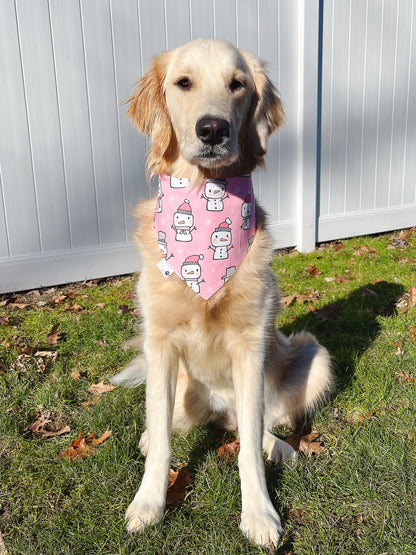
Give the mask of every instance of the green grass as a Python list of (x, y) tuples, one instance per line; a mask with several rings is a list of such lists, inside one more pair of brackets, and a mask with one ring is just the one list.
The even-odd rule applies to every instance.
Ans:
[[(195, 428), (186, 437), (173, 436), (173, 468), (187, 467), (194, 481), (182, 506), (167, 510), (162, 523), (135, 537), (126, 535), (123, 515), (141, 480), (144, 461), (136, 448), (144, 425), (144, 387), (129, 391), (120, 387), (103, 394), (96, 404), (87, 388), (120, 370), (135, 354), (122, 348), (123, 342), (135, 334), (138, 317), (120, 305), (134, 306), (134, 278), (121, 278), (15, 295), (0, 298), (0, 532), (9, 554), (250, 554), (267, 552), (247, 542), (238, 530), (240, 499), (237, 463), (229, 466), (218, 457), (217, 449), (227, 435), (213, 427)], [(331, 351), (336, 377), (336, 390), (330, 402), (319, 411), (310, 424), (325, 442), (326, 451), (310, 459), (302, 455), (295, 466), (266, 466), (270, 495), (284, 522), (284, 533), (279, 554), (416, 554), (416, 335), (416, 307), (397, 308), (397, 301), (416, 285), (416, 229), (407, 232), (348, 240), (326, 245), (307, 255), (294, 252), (277, 253), (272, 262), (283, 295), (303, 294), (281, 313), (278, 323), (284, 334), (307, 328)], [(57, 457), (80, 433), (101, 435), (107, 428), (114, 432), (91, 457), (70, 463)], [(48, 412), (58, 428), (68, 423), (71, 433), (42, 440), (27, 429), (41, 412)], [(44, 368), (37, 366), (36, 351), (55, 350), (58, 356)], [(46, 342), (53, 325), (59, 323), (59, 340), (55, 346)], [(70, 376), (78, 370), (79, 380)], [(291, 433), (282, 429), (282, 438)]]

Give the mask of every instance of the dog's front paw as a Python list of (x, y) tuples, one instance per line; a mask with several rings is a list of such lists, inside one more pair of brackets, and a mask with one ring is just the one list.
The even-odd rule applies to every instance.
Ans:
[(240, 528), (247, 537), (256, 544), (268, 547), (272, 546), (277, 548), (282, 531), (281, 521), (275, 510), (272, 507), (266, 510), (258, 512), (250, 511), (243, 512), (241, 516), (241, 521)]
[(159, 506), (152, 503), (151, 501), (146, 503), (140, 500), (135, 498), (127, 509), (125, 517), (127, 522), (127, 529), (129, 533), (141, 533), (145, 527), (149, 525), (158, 523), (162, 519), (164, 511), (164, 506)]

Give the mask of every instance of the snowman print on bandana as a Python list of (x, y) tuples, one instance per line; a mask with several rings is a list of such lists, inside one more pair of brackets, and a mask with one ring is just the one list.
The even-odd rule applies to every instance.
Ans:
[(200, 280), (201, 274), (201, 267), (198, 260), (203, 260), (204, 256), (201, 254), (199, 255), (194, 255), (188, 256), (182, 264), (181, 271), (181, 277), (191, 289), (197, 293), (200, 293), (200, 283), (206, 282), (204, 279)]
[(223, 200), (230, 197), (226, 192), (227, 181), (224, 179), (212, 179), (207, 181), (205, 185), (203, 195), (202, 193), (201, 197), (207, 200), (206, 207), (207, 211), (224, 211), (224, 204)]
[(173, 273), (194, 292), (206, 300), (212, 297), (220, 288), (228, 283), (243, 262), (253, 240), (256, 229), (255, 204), (251, 177), (249, 175), (206, 180), (198, 184), (191, 184), (188, 179), (173, 177), (160, 174), (160, 184), (154, 214), (155, 239), (162, 259), (157, 265), (165, 279), (170, 279)]
[(213, 260), (222, 260), (227, 259), (229, 255), (228, 251), (233, 248), (232, 241), (232, 235), (231, 231), (230, 226), (233, 222), (228, 218), (226, 218), (225, 221), (220, 224), (211, 235), (211, 245), (208, 247), (214, 251), (213, 256)]
[(175, 230), (176, 234), (175, 240), (181, 242), (188, 242), (192, 241), (192, 231), (196, 229), (194, 225), (194, 218), (190, 204), (190, 200), (185, 199), (174, 214), (173, 217), (173, 223), (172, 228)]
[(251, 226), (252, 208), (252, 202), (251, 193), (249, 192), (245, 198), (241, 209), (241, 215), (243, 219), (243, 223), (241, 227), (241, 229), (245, 230), (249, 230)]
[(174, 189), (184, 188), (188, 186), (189, 186), (189, 179), (186, 178), (170, 177), (170, 187)]

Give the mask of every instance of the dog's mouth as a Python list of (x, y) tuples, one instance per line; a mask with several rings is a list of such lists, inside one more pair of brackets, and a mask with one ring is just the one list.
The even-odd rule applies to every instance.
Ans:
[(234, 163), (238, 157), (238, 153), (234, 153), (229, 147), (229, 145), (222, 145), (208, 146), (204, 145), (194, 157), (193, 162), (194, 163), (202, 167), (211, 169), (217, 167), (228, 166)]

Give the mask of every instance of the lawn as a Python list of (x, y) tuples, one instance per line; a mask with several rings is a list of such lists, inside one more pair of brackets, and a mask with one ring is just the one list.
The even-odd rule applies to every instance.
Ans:
[[(167, 510), (162, 523), (145, 531), (141, 536), (129, 537), (124, 528), (124, 513), (140, 483), (144, 463), (137, 446), (144, 424), (144, 387), (130, 390), (119, 387), (107, 392), (108, 377), (118, 372), (134, 355), (134, 349), (123, 349), (123, 343), (134, 335), (140, 315), (135, 308), (133, 276), (0, 296), (0, 554), (87, 554), (251, 554), (268, 552), (247, 542), (238, 530), (240, 497), (237, 461), (223, 461), (217, 449), (233, 437), (213, 427), (196, 428), (184, 437), (174, 434), (172, 469), (185, 469), (191, 483), (184, 498)], [(285, 306), (277, 323), (285, 334), (307, 328), (331, 351), (337, 387), (330, 401), (306, 424), (302, 433), (318, 433), (321, 448), (311, 457), (301, 454), (296, 465), (267, 466), (266, 473), (271, 497), (283, 520), (284, 532), (278, 554), (416, 554), (416, 288), (416, 229), (372, 237), (363, 237), (322, 245), (309, 255), (290, 251), (276, 253), (271, 264), (279, 280)], [(97, 439), (109, 430), (112, 434), (96, 446), (78, 441), (67, 451), (82, 431), (84, 439), (94, 431)], [(292, 429), (277, 430), (281, 437), (291, 439)]]

